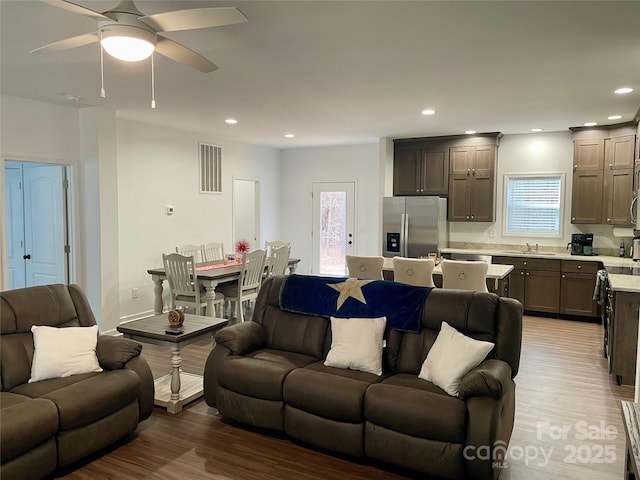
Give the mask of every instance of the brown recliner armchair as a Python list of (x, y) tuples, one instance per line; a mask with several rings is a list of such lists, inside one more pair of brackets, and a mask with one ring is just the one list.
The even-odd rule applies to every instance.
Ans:
[(98, 337), (96, 352), (102, 371), (28, 383), (35, 349), (31, 327), (37, 325), (56, 327), (83, 327), (95, 325), (96, 321), (86, 297), (77, 285), (48, 285), (1, 292), (0, 297), (0, 423), (0, 475), (3, 480), (44, 478), (59, 467), (66, 467), (111, 444), (134, 431), (139, 422), (149, 417), (153, 409), (154, 387), (152, 373), (146, 361), (140, 356), (142, 346), (136, 341), (104, 335)]

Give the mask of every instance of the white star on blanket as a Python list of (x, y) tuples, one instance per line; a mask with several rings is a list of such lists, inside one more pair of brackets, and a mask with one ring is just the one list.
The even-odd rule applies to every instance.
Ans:
[(374, 281), (375, 280), (359, 280), (356, 278), (348, 278), (345, 282), (332, 284), (328, 284), (326, 285), (341, 293), (338, 296), (336, 312), (340, 309), (346, 300), (350, 297), (355, 299), (366, 305), (367, 303), (365, 299), (361, 288), (365, 285)]

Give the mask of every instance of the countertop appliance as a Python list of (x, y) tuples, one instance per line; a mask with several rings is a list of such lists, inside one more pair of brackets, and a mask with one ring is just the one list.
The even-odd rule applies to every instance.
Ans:
[(571, 255), (593, 255), (593, 233), (574, 233), (570, 244), (571, 250)]
[(382, 254), (386, 257), (402, 256), (407, 257), (427, 257), (429, 253), (440, 254), (440, 249), (448, 246), (447, 199), (435, 196), (398, 197), (383, 197), (383, 223)]

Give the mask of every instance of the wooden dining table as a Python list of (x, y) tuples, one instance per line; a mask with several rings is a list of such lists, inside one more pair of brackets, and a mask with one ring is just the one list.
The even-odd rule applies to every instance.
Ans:
[[(215, 294), (215, 290), (218, 284), (237, 280), (240, 278), (242, 263), (228, 263), (224, 261), (217, 261), (215, 262), (196, 264), (196, 274), (199, 282), (205, 289), (205, 293), (207, 305), (206, 312), (206, 316), (215, 316), (214, 306)], [(158, 315), (163, 312), (163, 283), (167, 277), (163, 267), (148, 269), (147, 271), (151, 276), (154, 283), (154, 314)], [(290, 258), (288, 263), (289, 273), (294, 274), (300, 259)], [(268, 267), (268, 260), (265, 269)]]

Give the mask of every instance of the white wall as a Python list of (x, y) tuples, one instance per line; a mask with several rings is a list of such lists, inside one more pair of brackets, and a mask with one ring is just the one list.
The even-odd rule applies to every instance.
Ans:
[[(198, 244), (214, 241), (223, 241), (227, 250), (233, 250), (232, 223), (232, 177), (253, 178), (260, 180), (261, 238), (278, 238), (280, 234), (279, 210), (280, 206), (280, 163), (278, 150), (264, 147), (256, 147), (222, 140), (195, 133), (181, 131), (124, 120), (118, 120), (118, 179), (120, 290), (121, 320), (146, 316), (152, 311), (154, 294), (152, 281), (146, 269), (162, 266), (162, 254), (174, 251), (176, 246), (189, 243)], [(198, 186), (198, 141), (220, 145), (223, 149), (223, 194), (200, 194)], [(164, 211), (167, 205), (174, 206), (174, 214), (168, 217)], [(132, 288), (138, 288), (138, 299), (132, 299)], [(168, 290), (165, 283), (164, 300), (168, 306)]]
[[(279, 150), (227, 141), (192, 132), (186, 132), (117, 119), (114, 111), (71, 108), (3, 95), (1, 99), (0, 155), (2, 159), (70, 164), (74, 167), (72, 184), (74, 225), (71, 239), (75, 257), (76, 282), (86, 290), (88, 286), (98, 285), (90, 300), (103, 332), (113, 330), (121, 320), (149, 315), (153, 308), (153, 283), (145, 270), (162, 265), (161, 254), (173, 250), (178, 244), (220, 241), (232, 247), (232, 176), (259, 180), (261, 185), (260, 221), (262, 238), (280, 238), (280, 163)], [(218, 195), (198, 194), (198, 140), (223, 146), (223, 193)], [(6, 259), (5, 225), (1, 221), (1, 259)], [(171, 217), (164, 215), (167, 203), (175, 206), (175, 214)], [(6, 262), (2, 261), (2, 289), (6, 284)], [(0, 211), (4, 220), (4, 195), (0, 195)], [(138, 299), (132, 299), (132, 288), (138, 288)], [(0, 183), (4, 184), (4, 168), (0, 168)], [(89, 253), (101, 257), (88, 259)]]
[(317, 182), (356, 182), (356, 243), (355, 253), (362, 255), (380, 255), (380, 241), (379, 237), (380, 211), (383, 194), (380, 185), (379, 145), (375, 143), (359, 145), (293, 149), (282, 150), (281, 155), (281, 184), (283, 188), (280, 206), (281, 216), (281, 239), (291, 242), (292, 249), (291, 256), (301, 259), (297, 273), (309, 273), (311, 267), (312, 251), (311, 225), (312, 209), (312, 183)]
[(50, 162), (66, 164), (77, 164), (79, 157), (79, 121), (77, 109), (9, 96), (3, 94), (0, 99), (0, 148), (3, 158), (27, 161)]
[[(1, 95), (0, 101), (0, 184), (4, 192), (4, 160), (14, 160), (71, 165), (76, 168), (72, 173), (76, 176), (79, 159), (79, 121), (77, 109), (9, 96)], [(4, 193), (0, 196), (0, 237), (0, 291), (8, 286), (6, 258), (7, 259)], [(77, 211), (78, 203), (74, 202), (71, 207)]]

